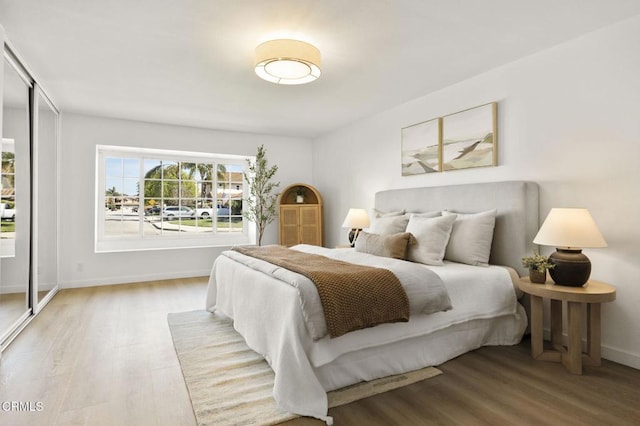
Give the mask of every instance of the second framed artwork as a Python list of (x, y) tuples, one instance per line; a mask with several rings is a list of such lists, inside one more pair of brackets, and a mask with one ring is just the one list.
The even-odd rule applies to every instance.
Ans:
[(497, 103), (494, 102), (406, 127), (402, 129), (402, 176), (429, 173), (434, 172), (493, 166), (497, 166)]

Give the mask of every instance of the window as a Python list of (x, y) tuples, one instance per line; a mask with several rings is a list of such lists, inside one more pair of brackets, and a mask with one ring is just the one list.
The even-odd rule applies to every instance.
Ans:
[(246, 190), (243, 177), (248, 157), (227, 155), (105, 146), (97, 146), (97, 178), (96, 251), (113, 251), (248, 244), (255, 243), (255, 228), (243, 217), (243, 200)]

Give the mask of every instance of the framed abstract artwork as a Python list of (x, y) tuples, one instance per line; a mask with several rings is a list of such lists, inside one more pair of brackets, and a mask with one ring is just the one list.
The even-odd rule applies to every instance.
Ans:
[(442, 120), (437, 118), (427, 121), (403, 128), (401, 132), (402, 148), (402, 175), (404, 176), (437, 172), (442, 170), (441, 163), (441, 148)]
[(478, 167), (497, 166), (497, 103), (494, 102), (442, 117), (442, 171), (466, 169)]

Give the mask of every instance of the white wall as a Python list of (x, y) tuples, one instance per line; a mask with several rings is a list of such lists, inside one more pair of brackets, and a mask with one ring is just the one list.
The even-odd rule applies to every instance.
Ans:
[[(533, 180), (540, 184), (540, 215), (542, 221), (552, 207), (585, 207), (589, 209), (609, 245), (606, 249), (584, 250), (593, 263), (592, 278), (614, 284), (617, 288), (617, 301), (603, 305), (603, 357), (640, 368), (640, 229), (637, 222), (640, 217), (640, 97), (640, 16), (630, 19), (446, 88), (353, 124), (313, 142), (313, 181), (325, 199), (325, 233), (328, 246), (346, 242), (346, 231), (340, 227), (349, 207), (371, 208), (375, 191), (394, 188), (444, 185), (499, 180)], [(492, 101), (498, 101), (499, 131), (499, 167), (402, 177), (400, 165), (400, 131), (403, 127)]]
[[(131, 282), (191, 276), (208, 275), (214, 259), (225, 247), (172, 250), (162, 250), (95, 254), (94, 249), (95, 178), (96, 144), (246, 155), (255, 155), (258, 146), (264, 144), (270, 164), (277, 164), (279, 168), (275, 178), (281, 182), (280, 189), (294, 182), (311, 182), (311, 141), (303, 139), (201, 129), (95, 117), (62, 113), (61, 161), (61, 242), (60, 265), (61, 287), (72, 287)], [(277, 243), (277, 223), (273, 222), (265, 233), (263, 244)]]

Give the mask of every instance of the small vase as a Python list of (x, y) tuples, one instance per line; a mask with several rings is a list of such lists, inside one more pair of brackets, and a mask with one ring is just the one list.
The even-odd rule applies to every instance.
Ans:
[(536, 269), (529, 269), (529, 274), (530, 282), (533, 283), (542, 284), (546, 282), (546, 270), (542, 272), (541, 272)]
[(302, 195), (296, 195), (296, 203), (304, 203), (304, 196)]

